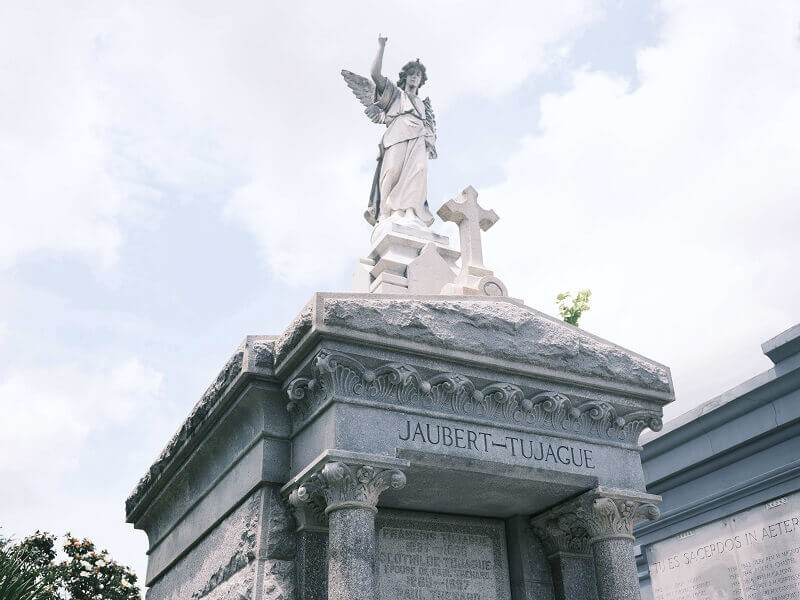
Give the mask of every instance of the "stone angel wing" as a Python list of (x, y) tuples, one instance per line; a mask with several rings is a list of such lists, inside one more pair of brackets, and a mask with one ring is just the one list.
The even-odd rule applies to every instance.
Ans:
[(423, 102), (425, 109), (425, 116), (424, 120), (426, 128), (432, 133), (432, 137), (433, 139), (429, 146), (429, 150), (430, 158), (436, 158), (437, 154), (435, 146), (436, 136), (436, 123), (435, 116), (430, 99), (429, 97), (426, 97)]
[(385, 113), (378, 105), (375, 101), (375, 83), (370, 79), (346, 70), (342, 70), (341, 73), (346, 83), (360, 102), (366, 107), (364, 113), (375, 123), (381, 124), (385, 123)]

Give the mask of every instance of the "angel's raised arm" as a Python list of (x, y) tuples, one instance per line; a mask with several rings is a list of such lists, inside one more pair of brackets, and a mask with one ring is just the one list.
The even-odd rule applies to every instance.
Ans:
[(387, 42), (388, 37), (378, 36), (378, 49), (372, 64), (371, 72), (371, 76), (376, 86), (377, 92), (379, 95), (383, 92), (385, 85), (385, 77), (381, 74), (383, 57), (386, 42)]

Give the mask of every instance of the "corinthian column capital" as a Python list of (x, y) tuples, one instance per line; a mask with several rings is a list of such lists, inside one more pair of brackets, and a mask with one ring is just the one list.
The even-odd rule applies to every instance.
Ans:
[(327, 451), (299, 475), (284, 487), (284, 493), (288, 495), (289, 503), (295, 507), (305, 507), (315, 512), (327, 514), (343, 508), (364, 508), (377, 513), (377, 505), (380, 494), (389, 489), (402, 489), (406, 483), (406, 476), (398, 467), (408, 466), (407, 461), (385, 457), (365, 455), (341, 451)]
[(405, 486), (406, 478), (403, 472), (395, 468), (384, 469), (367, 464), (361, 465), (352, 465), (337, 461), (325, 464), (321, 471), (310, 476), (308, 480), (296, 489), (296, 502), (313, 502), (315, 498), (324, 498), (326, 514), (342, 508), (366, 508), (376, 512), (378, 499), (381, 493), (390, 488), (399, 489)]
[(658, 496), (599, 487), (584, 496), (576, 509), (576, 513), (584, 523), (592, 542), (605, 539), (623, 538), (633, 540), (633, 530), (635, 525), (642, 520), (655, 520), (659, 518), (661, 512), (654, 504), (662, 499)]

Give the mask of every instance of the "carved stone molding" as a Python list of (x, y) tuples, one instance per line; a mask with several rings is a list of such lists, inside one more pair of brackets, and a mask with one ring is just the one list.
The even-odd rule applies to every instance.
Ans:
[(441, 373), (425, 379), (414, 367), (392, 362), (370, 370), (355, 358), (341, 353), (321, 350), (312, 361), (312, 377), (298, 377), (290, 381), (285, 390), (289, 400), (287, 407), (297, 425), (303, 423), (317, 407), (330, 398), (358, 398), (396, 405), (421, 408), (454, 415), (480, 417), (500, 423), (525, 425), (540, 429), (551, 430), (635, 445), (642, 430), (647, 426), (657, 432), (662, 426), (660, 415), (654, 411), (639, 410), (621, 414), (611, 404), (595, 401), (578, 403), (560, 393), (544, 391), (528, 394), (516, 385), (499, 382), (479, 388), (467, 377), (454, 373)]
[(325, 516), (333, 511), (345, 508), (364, 508), (377, 512), (376, 504), (381, 493), (390, 488), (399, 489), (405, 486), (406, 478), (403, 472), (395, 468), (384, 469), (369, 465), (352, 465), (337, 461), (326, 463), (321, 470), (313, 474), (289, 494), (289, 502), (294, 506), (304, 505), (317, 512), (323, 507)]

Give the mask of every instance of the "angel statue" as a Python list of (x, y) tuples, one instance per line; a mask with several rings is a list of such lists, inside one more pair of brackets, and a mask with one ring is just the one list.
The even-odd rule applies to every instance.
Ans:
[(364, 218), (372, 225), (390, 217), (398, 216), (405, 220), (421, 222), (430, 227), (434, 220), (427, 203), (427, 160), (436, 158), (436, 142), (435, 119), (429, 97), (422, 101), (418, 95), (419, 88), (427, 81), (426, 69), (419, 59), (407, 63), (400, 72), (396, 85), (381, 73), (383, 58), (387, 37), (379, 36), (377, 53), (372, 65), (371, 80), (346, 70), (341, 72), (347, 84), (366, 108), (365, 112), (371, 121), (388, 126), (379, 145), (379, 155), (368, 206)]

